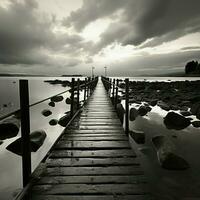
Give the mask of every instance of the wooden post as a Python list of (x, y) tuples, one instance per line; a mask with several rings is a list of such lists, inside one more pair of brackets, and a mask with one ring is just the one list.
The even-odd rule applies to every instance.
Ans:
[(77, 111), (79, 108), (79, 104), (80, 98), (79, 94), (80, 90), (79, 92), (80, 88), (80, 79), (78, 77), (77, 84)]
[(22, 146), (22, 161), (23, 179), (23, 187), (25, 187), (28, 183), (30, 178), (31, 172), (31, 160), (30, 141), (30, 135), (29, 137), (30, 131), (30, 122), (29, 103), (29, 97), (28, 80), (20, 80), (19, 82), (20, 96), (20, 100), (21, 118), (21, 128)]
[(125, 132), (127, 136), (129, 133), (129, 79), (125, 79), (125, 96), (126, 94), (125, 99)]
[(90, 87), (90, 82), (91, 80), (89, 76), (88, 81), (88, 96), (92, 95), (91, 94)]
[(118, 90), (119, 80), (117, 78), (116, 85), (116, 91), (115, 102), (114, 106), (115, 104), (115, 110), (117, 108), (118, 96)]
[(86, 100), (86, 92), (87, 82), (87, 78), (85, 78), (84, 91), (84, 103)]
[(72, 78), (71, 87), (71, 107), (70, 111), (71, 119), (73, 117), (74, 111), (74, 80), (75, 82), (74, 78)]
[(86, 86), (87, 98), (89, 97), (88, 90), (88, 84), (89, 78), (87, 78)]
[(114, 105), (114, 98), (115, 86), (115, 79), (113, 79), (113, 86), (112, 91), (113, 103)]

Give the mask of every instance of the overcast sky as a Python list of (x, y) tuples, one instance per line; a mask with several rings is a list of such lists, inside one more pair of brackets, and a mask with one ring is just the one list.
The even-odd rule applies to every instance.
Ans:
[(17, 73), (40, 74), (54, 75), (69, 74), (85, 74), (90, 75), (93, 65), (95, 68), (95, 73), (100, 75), (104, 73), (104, 67), (107, 66), (108, 70), (108, 75), (121, 76), (149, 75), (170, 73), (183, 71), (185, 63), (190, 60), (199, 60), (200, 54), (200, 0), (0, 0), (0, 73)]

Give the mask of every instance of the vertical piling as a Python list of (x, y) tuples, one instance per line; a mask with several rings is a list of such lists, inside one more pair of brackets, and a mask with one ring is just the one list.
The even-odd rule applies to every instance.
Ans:
[(129, 78), (125, 79), (125, 132), (127, 136), (129, 133), (129, 79), (127, 79)]

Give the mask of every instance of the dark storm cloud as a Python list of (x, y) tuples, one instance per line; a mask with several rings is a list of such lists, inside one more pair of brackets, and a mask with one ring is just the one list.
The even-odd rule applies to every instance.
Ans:
[[(39, 13), (37, 9), (37, 2), (34, 0), (27, 0), (23, 1), (11, 1), (9, 7), (7, 8), (0, 7), (0, 63), (5, 64), (25, 64), (29, 65), (34, 64), (56, 64), (56, 59), (49, 55), (64, 51), (66, 46), (73, 46), (76, 51), (77, 46), (83, 42), (83, 40), (80, 36), (76, 35), (62, 34), (57, 35), (52, 31), (55, 21), (54, 17), (48, 17)], [(62, 60), (64, 66), (73, 66), (81, 62), (77, 59), (66, 58), (65, 60)]]
[(120, 43), (123, 45), (134, 45), (136, 46), (141, 45), (141, 47), (155, 46), (178, 38), (187, 34), (197, 32), (200, 30), (200, 14), (199, 10), (200, 4), (200, 0), (166, 0), (168, 1), (160, 0), (91, 0), (85, 0), (82, 7), (76, 11), (71, 13), (71, 15), (63, 21), (65, 25), (72, 26), (79, 31), (81, 30), (90, 23), (98, 19), (112, 16), (119, 11), (122, 13), (119, 16), (108, 28), (101, 36), (101, 41), (96, 46), (97, 51), (106, 46), (114, 42)]

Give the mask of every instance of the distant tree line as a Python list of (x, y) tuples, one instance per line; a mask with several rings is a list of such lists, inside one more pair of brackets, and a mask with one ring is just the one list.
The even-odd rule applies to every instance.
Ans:
[(187, 63), (185, 67), (185, 74), (200, 74), (200, 63), (197, 62), (199, 61), (191, 61)]

